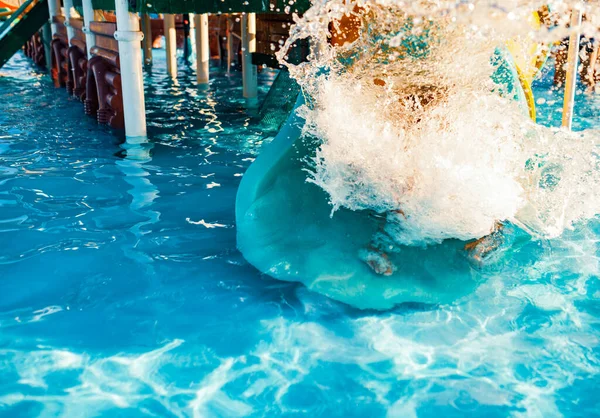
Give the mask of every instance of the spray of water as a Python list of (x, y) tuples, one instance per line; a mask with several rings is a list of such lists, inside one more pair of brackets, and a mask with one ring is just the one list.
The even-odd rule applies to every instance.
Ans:
[[(279, 53), (279, 59), (285, 63), (289, 48), (300, 39), (309, 39), (312, 49), (307, 62), (297, 65), (287, 63), (292, 75), (302, 86), (308, 103), (301, 111), (306, 120), (305, 136), (317, 138), (319, 145), (311, 164), (309, 179), (327, 192), (333, 209), (372, 210), (387, 215), (386, 230), (398, 244), (424, 245), (452, 238), (467, 240), (488, 235), (499, 220), (520, 224), (535, 236), (556, 237), (579, 220), (593, 217), (600, 209), (600, 175), (597, 148), (600, 138), (597, 132), (572, 133), (535, 125), (506, 86), (491, 79), (500, 61), (491, 58), (505, 53), (506, 40), (549, 44), (567, 35), (568, 12), (573, 5), (557, 1), (549, 6), (553, 14), (545, 16), (546, 25), (533, 31), (530, 16), (547, 2), (535, 1), (476, 1), (318, 0), (296, 23), (286, 44)], [(599, 14), (588, 5), (584, 30), (592, 37)], [(357, 37), (348, 33), (348, 25), (357, 27)]]

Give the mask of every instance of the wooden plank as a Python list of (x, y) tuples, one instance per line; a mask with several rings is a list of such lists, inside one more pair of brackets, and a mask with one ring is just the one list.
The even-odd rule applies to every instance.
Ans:
[(80, 18), (70, 18), (69, 21), (70, 26), (77, 30), (82, 30), (83, 26), (83, 20)]
[(71, 44), (79, 49), (84, 53), (86, 52), (86, 42), (76, 38), (74, 38), (71, 40)]
[(103, 35), (107, 36), (114, 37), (114, 33), (116, 32), (116, 23), (110, 22), (102, 22), (94, 21), (90, 23), (90, 30), (94, 33), (98, 35)]
[(91, 48), (91, 53), (95, 56), (100, 56), (104, 58), (112, 65), (118, 69), (120, 65), (119, 60), (119, 56), (116, 52), (95, 46)]
[(115, 52), (118, 52), (118, 41), (113, 38), (113, 37), (98, 35), (96, 37), (96, 45), (101, 48)]
[(60, 25), (64, 25), (65, 19), (65, 17), (61, 15), (57, 16), (53, 16), (52, 19), (52, 23), (55, 23)]

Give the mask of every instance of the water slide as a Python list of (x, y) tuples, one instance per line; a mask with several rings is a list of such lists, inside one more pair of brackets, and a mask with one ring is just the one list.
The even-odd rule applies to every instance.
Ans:
[[(237, 194), (236, 213), (238, 247), (246, 259), (260, 271), (280, 280), (300, 282), (309, 288), (331, 298), (365, 309), (387, 309), (402, 303), (449, 303), (472, 291), (477, 284), (464, 250), (465, 243), (457, 240), (447, 240), (441, 244), (425, 248), (405, 247), (398, 253), (390, 253), (389, 257), (397, 269), (390, 277), (375, 274), (358, 255), (368, 247), (372, 237), (381, 225), (376, 213), (340, 209), (333, 214), (326, 193), (317, 186), (307, 181), (309, 160), (319, 145), (317, 141), (301, 137), (304, 120), (295, 111), (304, 104), (304, 97), (299, 93), (294, 107), (278, 134), (263, 150), (244, 175)], [(507, 51), (497, 54), (498, 66), (493, 78), (502, 94), (512, 95), (523, 107), (524, 114), (529, 112), (525, 91), (520, 83), (517, 68)]]
[(15, 11), (10, 16), (0, 27), (0, 69), (49, 19), (47, 0), (29, 0), (24, 3)]
[(370, 212), (341, 209), (332, 216), (327, 194), (314, 184), (307, 182), (307, 158), (317, 145), (301, 140), (303, 119), (294, 111), (305, 102), (300, 94), (293, 110), (277, 136), (261, 153), (244, 175), (237, 195), (236, 214), (238, 248), (247, 260), (259, 270), (277, 279), (302, 282), (309, 288), (333, 298), (364, 308), (386, 309), (403, 302), (419, 302), (430, 303), (449, 302), (472, 290), (475, 283), (466, 283), (463, 277), (468, 277), (469, 264), (462, 250), (464, 243), (457, 241), (448, 241), (440, 245), (425, 249), (408, 247), (399, 253), (389, 255), (398, 270), (391, 276), (376, 275), (360, 258), (359, 253), (367, 247), (372, 237), (378, 230), (378, 219)]

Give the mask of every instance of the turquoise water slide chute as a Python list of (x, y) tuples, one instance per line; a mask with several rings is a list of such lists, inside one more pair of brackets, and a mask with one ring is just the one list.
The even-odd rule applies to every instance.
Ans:
[[(300, 93), (293, 110), (276, 137), (263, 150), (244, 175), (237, 194), (236, 215), (238, 248), (247, 260), (260, 271), (281, 280), (302, 282), (310, 289), (327, 296), (363, 309), (388, 309), (401, 303), (412, 302), (431, 304), (451, 302), (472, 291), (477, 284), (477, 277), (465, 255), (463, 241), (448, 240), (439, 245), (424, 248), (404, 247), (398, 252), (390, 252), (390, 259), (397, 268), (392, 276), (384, 276), (374, 273), (359, 256), (377, 232), (381, 223), (372, 212), (341, 209), (332, 214), (326, 193), (307, 179), (310, 160), (319, 142), (302, 136), (303, 119), (297, 114), (297, 108), (305, 103)], [(523, 95), (513, 89), (518, 87), (516, 71), (507, 60), (497, 68), (510, 83), (505, 84), (507, 92), (521, 102)]]
[(355, 212), (343, 209), (331, 216), (331, 209), (325, 192), (315, 185), (306, 181), (308, 163), (305, 157), (311, 153), (311, 144), (301, 139), (303, 120), (295, 110), (305, 102), (299, 95), (294, 110), (274, 140), (267, 145), (242, 178), (236, 201), (236, 215), (238, 248), (249, 262), (262, 272), (281, 280), (302, 282), (310, 289), (361, 308), (387, 309), (403, 302), (443, 303), (452, 301), (473, 289), (475, 282), (471, 277), (469, 264), (462, 254), (463, 242), (449, 241), (431, 248), (408, 248), (390, 256), (398, 270), (390, 277), (375, 274), (359, 257), (359, 252), (368, 246), (372, 236), (378, 229), (378, 221), (367, 211)]

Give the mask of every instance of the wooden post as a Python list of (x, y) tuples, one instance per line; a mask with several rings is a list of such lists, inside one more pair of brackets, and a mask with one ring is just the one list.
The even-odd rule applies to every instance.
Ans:
[(147, 13), (142, 13), (141, 18), (142, 30), (144, 37), (142, 45), (143, 45), (143, 59), (144, 65), (148, 66), (152, 65), (152, 41), (151, 18)]
[(176, 39), (175, 16), (172, 14), (164, 14), (164, 30), (166, 47), (167, 69), (168, 74), (173, 78), (177, 78), (177, 59), (176, 55), (177, 51)]
[(209, 28), (208, 15), (206, 14), (195, 14), (196, 38), (196, 44), (197, 52), (196, 56), (197, 76), (197, 80), (198, 84), (205, 84), (209, 83), (209, 66), (210, 58), (209, 35)]
[(256, 51), (256, 17), (255, 13), (245, 13), (242, 15), (241, 26), (242, 50), (243, 95), (246, 99), (257, 99), (257, 69), (255, 65), (252, 65), (252, 58), (251, 54)]
[(183, 55), (186, 62), (191, 63), (196, 50), (196, 40), (195, 29), (194, 14), (183, 14), (184, 45), (183, 46)]
[(196, 31), (195, 16), (194, 12), (189, 14), (189, 19), (190, 33), (188, 38), (189, 40), (190, 53), (190, 57), (188, 58), (188, 62), (192, 63), (197, 53), (196, 40)]
[(227, 73), (230, 73), (233, 60), (233, 39), (232, 35), (233, 25), (233, 20), (230, 14), (227, 17), (227, 28), (226, 32), (227, 50)]
[(49, 22), (46, 22), (42, 28), (42, 35), (43, 41), (46, 66), (47, 69), (50, 70), (52, 66), (50, 41), (51, 43), (52, 37), (51, 26)]
[(577, 77), (577, 70), (578, 64), (580, 39), (582, 16), (582, 12), (580, 7), (574, 7), (571, 13), (571, 17), (570, 28), (571, 32), (569, 40), (564, 98), (562, 120), (562, 127), (571, 130), (572, 124)]

